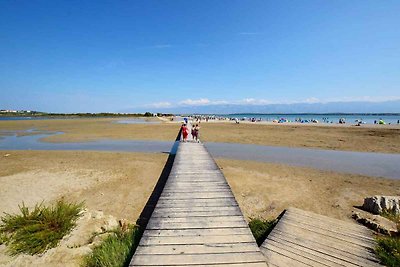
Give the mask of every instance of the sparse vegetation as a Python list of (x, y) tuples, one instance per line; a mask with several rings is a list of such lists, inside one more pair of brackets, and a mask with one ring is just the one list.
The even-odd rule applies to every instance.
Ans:
[[(387, 266), (393, 267), (400, 266), (400, 236), (388, 236), (386, 237), (377, 237), (377, 246), (375, 250), (377, 255), (381, 261), (381, 263)], [(400, 215), (391, 210), (384, 210), (380, 215), (390, 220), (394, 221), (397, 225), (398, 230), (400, 230)]]
[(387, 218), (388, 219), (396, 223), (397, 225), (397, 227), (400, 231), (400, 214), (398, 214), (391, 210), (384, 210), (380, 215)]
[(267, 220), (255, 219), (251, 219), (250, 223), (249, 221), (249, 226), (252, 232), (252, 233), (255, 238), (258, 245), (260, 246), (272, 230), (276, 223), (276, 220)]
[(128, 266), (129, 262), (133, 255), (135, 249), (139, 241), (140, 237), (140, 231), (138, 227), (134, 226), (130, 226), (126, 227), (119, 227), (113, 231), (110, 231), (108, 236), (104, 239), (100, 245), (94, 248), (92, 253), (85, 258), (83, 266), (92, 267), (121, 267)]
[(398, 237), (380, 237), (377, 239), (378, 243), (378, 244), (376, 248), (376, 253), (379, 258), (381, 261), (381, 263), (387, 266), (393, 267), (400, 266), (400, 238)]
[(0, 242), (6, 244), (10, 255), (16, 255), (22, 253), (33, 255), (42, 253), (51, 248), (55, 247), (63, 237), (71, 231), (74, 227), (79, 214), (83, 207), (83, 203), (68, 203), (63, 200), (59, 200), (52, 206), (46, 206), (42, 203), (35, 206), (31, 212), (24, 204), (19, 207), (21, 214), (6, 214), (1, 218), (0, 229)]

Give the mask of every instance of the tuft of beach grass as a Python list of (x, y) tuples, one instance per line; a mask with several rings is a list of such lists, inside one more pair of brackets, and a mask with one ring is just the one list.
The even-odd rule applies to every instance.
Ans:
[[(382, 236), (377, 238), (377, 245), (375, 251), (378, 257), (385, 266), (394, 267), (400, 266), (400, 236)], [(384, 210), (380, 215), (396, 223), (398, 231), (400, 230), (400, 215), (393, 210)]]
[(141, 234), (139, 228), (136, 226), (131, 226), (126, 227), (119, 227), (109, 232), (109, 235), (97, 246), (93, 249), (92, 253), (86, 256), (83, 263), (83, 266), (90, 267), (121, 267), (128, 266), (130, 261), (137, 246), (139, 242)]
[(400, 266), (400, 237), (379, 237), (377, 240), (377, 246), (375, 250), (376, 253), (382, 264), (386, 266), (395, 267)]
[(6, 244), (8, 251), (11, 255), (15, 255), (23, 253), (31, 255), (44, 253), (48, 249), (56, 247), (61, 239), (71, 231), (75, 226), (78, 218), (83, 207), (83, 203), (69, 203), (63, 200), (59, 200), (53, 206), (46, 206), (42, 204), (36, 204), (32, 211), (23, 203), (19, 206), (20, 214), (6, 214), (1, 218), (0, 227), (0, 243)]
[(254, 219), (254, 218), (250, 220), (249, 225), (249, 226), (254, 237), (255, 238), (258, 245), (259, 246), (263, 243), (266, 238), (276, 224), (277, 220), (268, 220)]

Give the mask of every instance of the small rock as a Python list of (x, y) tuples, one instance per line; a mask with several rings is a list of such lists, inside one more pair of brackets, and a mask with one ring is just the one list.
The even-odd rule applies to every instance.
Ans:
[(119, 226), (119, 224), (116, 218), (112, 216), (107, 216), (105, 220), (104, 219), (104, 223), (101, 227), (102, 231), (105, 232), (109, 231), (113, 229), (114, 229)]
[(379, 214), (383, 212), (384, 211), (391, 211), (395, 213), (396, 214), (400, 214), (400, 196), (375, 196), (371, 197), (368, 197), (364, 199), (364, 203), (362, 207), (365, 211), (368, 211), (374, 214)]
[(92, 212), (92, 218), (96, 219), (100, 219), (104, 218), (104, 213), (101, 211), (96, 211)]
[(8, 157), (12, 154), (5, 154), (4, 157)]

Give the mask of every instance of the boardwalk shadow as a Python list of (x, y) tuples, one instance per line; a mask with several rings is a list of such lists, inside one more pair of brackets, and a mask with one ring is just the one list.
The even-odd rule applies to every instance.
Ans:
[(179, 131), (175, 141), (176, 141), (170, 152), (165, 165), (157, 182), (151, 194), (136, 223), (139, 228), (139, 232), (134, 236), (132, 237), (134, 240), (132, 249), (127, 257), (125, 262), (123, 265), (124, 267), (128, 267), (137, 247), (144, 232), (146, 228), (152, 214), (159, 199), (169, 176), (172, 166), (173, 165), (178, 144), (177, 141), (179, 141), (181, 136), (181, 131)]
[[(141, 231), (144, 231), (153, 212), (163, 190), (171, 170), (175, 157), (176, 147), (177, 143), (176, 142), (173, 148), (172, 148), (165, 165), (159, 178), (149, 198), (136, 223), (139, 227)], [(175, 141), (179, 141), (181, 136), (181, 132), (180, 130), (175, 140)]]

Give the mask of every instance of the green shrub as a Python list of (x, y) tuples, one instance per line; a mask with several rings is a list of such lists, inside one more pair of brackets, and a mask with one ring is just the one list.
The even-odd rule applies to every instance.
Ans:
[(378, 243), (376, 249), (376, 253), (379, 258), (384, 265), (392, 267), (399, 266), (400, 266), (400, 238), (398, 237), (381, 237), (377, 239)]
[(139, 242), (140, 236), (139, 228), (135, 226), (129, 226), (126, 230), (120, 227), (113, 231), (112, 231), (110, 235), (103, 240), (101, 244), (94, 248), (91, 254), (87, 256), (84, 260), (84, 266), (91, 267), (119, 267), (128, 266), (130, 261), (137, 246)]
[(250, 223), (249, 221), (249, 226), (256, 241), (259, 246), (262, 244), (268, 235), (272, 230), (276, 223), (276, 220), (265, 220), (255, 219), (251, 219)]
[[(377, 238), (377, 242), (378, 242), (377, 246), (375, 250), (377, 255), (383, 264), (387, 266), (400, 266), (400, 237), (392, 236), (390, 237), (381, 237)], [(387, 219), (391, 220), (397, 224), (397, 227), (400, 231), (400, 215), (395, 213), (393, 210), (384, 210), (380, 215), (387, 218)]]
[(7, 245), (9, 253), (13, 255), (24, 253), (32, 255), (42, 253), (51, 248), (56, 247), (60, 240), (74, 228), (76, 221), (83, 206), (83, 203), (68, 203), (63, 200), (59, 200), (53, 206), (47, 207), (42, 204), (37, 204), (31, 212), (24, 204), (19, 207), (21, 214), (6, 214), (1, 218), (0, 229), (0, 240)]

